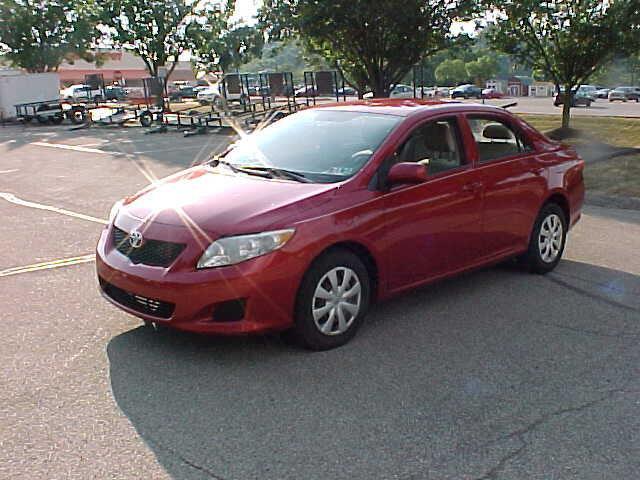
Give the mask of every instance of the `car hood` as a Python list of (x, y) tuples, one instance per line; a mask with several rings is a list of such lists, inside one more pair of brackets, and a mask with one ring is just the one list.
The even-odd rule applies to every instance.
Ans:
[(215, 236), (258, 232), (271, 228), (283, 228), (303, 219), (313, 217), (331, 199), (337, 184), (316, 184), (267, 179), (240, 173), (236, 174), (225, 172), (222, 168), (196, 167), (176, 174), (148, 187), (124, 201), (122, 212), (145, 223), (149, 222), (177, 226), (204, 231)]

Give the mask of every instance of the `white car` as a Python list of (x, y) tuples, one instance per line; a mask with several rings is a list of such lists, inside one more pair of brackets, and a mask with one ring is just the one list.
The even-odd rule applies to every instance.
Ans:
[(102, 92), (100, 89), (92, 89), (89, 85), (81, 84), (75, 84), (61, 90), (61, 96), (63, 100), (74, 101), (85, 101), (89, 100), (94, 101), (99, 101), (103, 99)]
[[(390, 91), (389, 98), (414, 98), (414, 90), (412, 86), (402, 84), (398, 84)], [(374, 95), (372, 91), (364, 94), (363, 98), (368, 99), (373, 98)], [(416, 89), (416, 95), (420, 94)]]
[(242, 104), (248, 96), (242, 93), (234, 94), (228, 92), (223, 98), (221, 91), (221, 84), (214, 84), (200, 89), (197, 94), (197, 100), (201, 105), (213, 104), (220, 105), (224, 101), (225, 97), (227, 101), (240, 101)]

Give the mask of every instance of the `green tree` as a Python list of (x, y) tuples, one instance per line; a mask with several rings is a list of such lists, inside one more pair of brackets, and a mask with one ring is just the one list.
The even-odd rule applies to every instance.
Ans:
[(484, 86), (487, 80), (495, 76), (499, 71), (499, 64), (496, 56), (484, 55), (473, 61), (466, 63), (465, 67), (468, 77), (474, 80), (475, 83), (480, 86)]
[[(196, 64), (207, 70), (211, 70), (216, 67), (225, 72), (239, 68), (243, 64), (254, 58), (260, 57), (264, 44), (264, 34), (253, 26), (241, 26), (230, 30), (218, 35), (211, 29), (211, 25), (205, 25), (198, 34), (192, 52), (196, 57)], [(220, 25), (218, 31), (224, 30), (224, 26)]]
[(418, 0), (265, 0), (259, 16), (261, 25), (273, 39), (299, 34), (309, 49), (323, 56), (329, 64), (343, 71), (348, 81), (361, 92), (367, 86), (371, 87), (375, 97), (387, 97), (394, 84), (398, 83), (420, 59), (445, 47), (450, 39), (450, 28), (453, 20), (467, 12), (470, 0), (432, 0), (427, 2)]
[(437, 82), (442, 85), (457, 85), (467, 80), (467, 71), (464, 60), (458, 59), (448, 59), (450, 60), (445, 60), (435, 69), (435, 77)]
[(234, 10), (235, 0), (202, 2), (193, 0), (101, 0), (103, 22), (109, 29), (108, 36), (116, 45), (134, 50), (144, 62), (151, 76), (157, 77), (160, 67), (168, 67), (167, 76), (171, 75), (182, 53), (198, 47), (197, 43), (208, 37), (217, 38), (226, 27), (228, 18)]
[(61, 63), (66, 59), (72, 59), (79, 56), (88, 60), (92, 59), (88, 51), (94, 39), (100, 35), (96, 27), (96, 6), (93, 0), (52, 0), (37, 2), (26, 0), (1, 0), (0, 5), (0, 44), (4, 44), (5, 57), (12, 65), (25, 69), (29, 72), (41, 72), (56, 71)]
[(569, 100), (572, 90), (584, 83), (604, 64), (611, 60), (616, 53), (636, 45), (640, 12), (640, 2), (636, 0), (613, 0), (606, 2), (599, 0), (555, 0), (542, 2), (538, 0), (503, 0), (486, 2), (486, 6), (501, 10), (495, 25), (490, 31), (490, 41), (495, 47), (512, 54), (518, 59), (552, 79), (565, 95), (562, 124), (564, 128), (569, 126), (571, 104)]

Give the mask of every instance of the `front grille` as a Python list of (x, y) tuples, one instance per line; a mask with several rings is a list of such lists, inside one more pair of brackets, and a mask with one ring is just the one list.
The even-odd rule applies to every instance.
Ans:
[(153, 266), (167, 267), (175, 260), (185, 247), (185, 244), (175, 243), (150, 239), (145, 239), (142, 245), (138, 248), (134, 248), (129, 244), (128, 233), (114, 226), (113, 245), (118, 251), (130, 259), (132, 263)]
[(102, 289), (105, 294), (118, 303), (141, 313), (151, 315), (160, 318), (169, 319), (175, 310), (175, 304), (171, 303), (149, 298), (126, 291), (115, 286), (100, 278), (99, 282)]

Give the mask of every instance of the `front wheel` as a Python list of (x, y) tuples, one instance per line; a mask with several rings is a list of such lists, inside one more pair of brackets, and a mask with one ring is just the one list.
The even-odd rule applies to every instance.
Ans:
[(563, 210), (556, 203), (548, 203), (543, 207), (538, 216), (534, 225), (530, 240), (529, 247), (524, 259), (531, 272), (542, 274), (546, 273), (554, 269), (561, 259), (565, 246), (567, 230), (567, 221)]
[(346, 343), (354, 336), (366, 313), (370, 300), (370, 279), (367, 269), (359, 257), (347, 250), (337, 249), (327, 253), (314, 262), (303, 278), (298, 294), (296, 305), (294, 326), (290, 333), (294, 340), (304, 347), (314, 350), (325, 350), (338, 347)]

